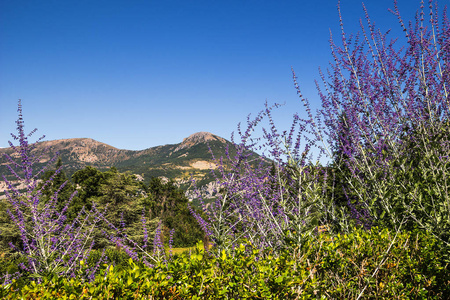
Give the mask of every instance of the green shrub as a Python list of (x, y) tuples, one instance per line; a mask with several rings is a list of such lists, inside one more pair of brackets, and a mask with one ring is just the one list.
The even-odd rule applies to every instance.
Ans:
[(364, 298), (393, 299), (447, 299), (450, 295), (450, 274), (448, 270), (448, 251), (442, 243), (423, 231), (407, 232), (399, 233), (396, 237), (395, 232), (384, 229), (373, 228), (369, 231), (357, 230), (350, 234), (311, 240), (304, 246), (304, 258), (298, 268), (306, 267), (310, 269), (313, 277), (318, 283), (303, 286), (305, 294), (318, 293), (328, 298), (356, 299), (362, 291)]
[(380, 230), (375, 228), (370, 231), (355, 229), (352, 234), (334, 236), (323, 234), (307, 240), (297, 258), (287, 251), (276, 257), (269, 250), (261, 252), (250, 245), (241, 245), (233, 251), (223, 251), (218, 258), (208, 254), (200, 242), (190, 255), (186, 253), (177, 256), (167, 263), (161, 263), (152, 268), (137, 264), (129, 259), (127, 268), (119, 268), (109, 267), (100, 272), (93, 282), (89, 283), (74, 279), (53, 277), (44, 279), (42, 284), (31, 283), (21, 286), (16, 283), (1, 289), (0, 296), (5, 299), (195, 299), (308, 299), (312, 298), (337, 299), (355, 299), (363, 291), (362, 298), (393, 299), (447, 299), (450, 295), (450, 275), (448, 271), (448, 249), (430, 235), (420, 232), (405, 232), (397, 234), (386, 229)]

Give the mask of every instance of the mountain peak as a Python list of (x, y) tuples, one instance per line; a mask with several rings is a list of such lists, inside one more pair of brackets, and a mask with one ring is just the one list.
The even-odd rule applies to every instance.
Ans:
[(205, 142), (211, 140), (220, 140), (221, 138), (208, 132), (198, 132), (191, 135), (184, 139), (182, 143), (189, 142), (200, 143)]
[(219, 141), (226, 144), (226, 140), (211, 133), (207, 132), (197, 132), (183, 139), (183, 142), (173, 151), (175, 152), (179, 150), (189, 148), (195, 145), (202, 143), (206, 143), (209, 141)]

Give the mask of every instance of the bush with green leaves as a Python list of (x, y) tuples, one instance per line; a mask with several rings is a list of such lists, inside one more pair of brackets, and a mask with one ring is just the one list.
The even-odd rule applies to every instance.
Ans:
[[(361, 32), (348, 36), (339, 10), (340, 40), (330, 39), (333, 60), (328, 71), (320, 73), (323, 84), (317, 84), (322, 106), (314, 115), (308, 100), (303, 96), (294, 71), (294, 85), (306, 111), (306, 118), (295, 113), (291, 127), (283, 131), (275, 125), (272, 110), (279, 105), (268, 106), (252, 119), (248, 118), (246, 129), (238, 128), (240, 140), (234, 143), (234, 151), (222, 163), (219, 159), (218, 196), (214, 202), (203, 206), (206, 217), (195, 216), (205, 232), (217, 247), (216, 255), (245, 239), (260, 249), (270, 248), (279, 254), (285, 249), (301, 249), (306, 236), (314, 234), (318, 226), (326, 226), (336, 233), (350, 233), (354, 226), (387, 228), (398, 232), (420, 229), (431, 234), (443, 243), (444, 250), (449, 251), (450, 213), (450, 184), (449, 177), (450, 147), (448, 121), (450, 116), (449, 93), (450, 24), (446, 10), (438, 15), (438, 4), (430, 0), (427, 5), (421, 2), (414, 21), (406, 25), (395, 2), (392, 17), (397, 19), (406, 36), (389, 38), (389, 33), (383, 33), (375, 26), (364, 6), (366, 22), (360, 22)], [(324, 166), (320, 160), (324, 156), (329, 159), (329, 164)], [(264, 151), (262, 158), (250, 153), (254, 151)], [(268, 123), (268, 128), (261, 125), (265, 119)]]
[(364, 298), (394, 299), (447, 299), (450, 295), (449, 255), (442, 251), (441, 241), (421, 231), (399, 233), (384, 229), (373, 228), (368, 231), (355, 228), (352, 233), (341, 235), (334, 235), (323, 233), (305, 242), (301, 254), (294, 256), (288, 250), (278, 256), (271, 250), (260, 251), (249, 244), (241, 244), (232, 251), (223, 250), (219, 256), (211, 255), (200, 242), (192, 252), (176, 256), (167, 264), (162, 262), (151, 268), (131, 260), (120, 268), (105, 265), (92, 283), (57, 276), (45, 278), (41, 284), (32, 283), (14, 283), (1, 289), (0, 296), (7, 300), (21, 297), (25, 299), (51, 299), (55, 297), (62, 299), (199, 299), (355, 299), (364, 292)]

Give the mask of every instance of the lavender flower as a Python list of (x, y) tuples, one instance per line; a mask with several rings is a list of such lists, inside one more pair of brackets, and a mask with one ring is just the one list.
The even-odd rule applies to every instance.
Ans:
[[(94, 213), (82, 211), (72, 223), (68, 223), (65, 213), (76, 192), (73, 193), (61, 212), (57, 208), (58, 195), (64, 185), (56, 191), (49, 201), (45, 202), (41, 201), (43, 189), (51, 183), (60, 170), (56, 171), (42, 186), (38, 185), (39, 176), (55, 161), (57, 156), (53, 157), (46, 165), (35, 173), (34, 166), (40, 162), (40, 157), (35, 156), (33, 150), (43, 137), (33, 144), (28, 143), (28, 139), (36, 130), (27, 135), (24, 132), (24, 125), (21, 102), (19, 99), (18, 108), (19, 116), (17, 122), (18, 135), (12, 135), (14, 139), (18, 141), (20, 145), (16, 146), (9, 142), (13, 149), (20, 157), (17, 163), (11, 156), (4, 154), (10, 164), (8, 168), (12, 176), (18, 182), (14, 184), (4, 176), (3, 177), (9, 188), (5, 193), (11, 208), (8, 213), (20, 234), (22, 248), (13, 248), (27, 258), (27, 262), (20, 265), (22, 270), (36, 276), (47, 274), (56, 274), (69, 276), (79, 269), (78, 261), (84, 259), (90, 251), (90, 238), (96, 223)], [(25, 190), (19, 190), (20, 182), (25, 186)]]
[[(405, 26), (395, 2), (393, 12), (405, 32), (406, 46), (398, 46), (399, 39), (387, 40), (388, 34), (383, 33), (374, 26), (365, 7), (366, 22), (360, 22), (361, 33), (351, 36), (346, 35), (340, 9), (338, 13), (341, 32), (339, 44), (330, 36), (330, 42), (333, 59), (325, 74), (319, 70), (323, 85), (316, 83), (322, 107), (314, 116), (307, 98), (303, 96), (293, 69), (294, 87), (305, 108), (306, 118), (294, 113), (291, 129), (282, 131), (277, 129), (271, 111), (280, 105), (268, 106), (252, 119), (248, 117), (245, 131), (239, 123), (237, 132), (241, 140), (236, 143), (232, 135), (233, 151), (227, 150), (225, 159), (216, 159), (219, 175), (214, 174), (218, 185), (216, 201), (203, 208), (206, 219), (192, 212), (205, 232), (215, 243), (219, 254), (222, 249), (230, 249), (243, 237), (259, 248), (270, 247), (275, 250), (286, 247), (288, 242), (300, 246), (304, 237), (311, 235), (317, 225), (333, 224), (336, 230), (349, 230), (354, 224), (368, 228), (375, 225), (397, 229), (416, 225), (429, 231), (444, 242), (449, 243), (450, 198), (447, 181), (449, 169), (444, 158), (450, 150), (449, 113), (449, 51), (450, 23), (445, 12), (440, 25), (437, 13), (430, 0), (428, 27), (426, 25), (424, 6), (422, 5), (414, 23)], [(338, 192), (334, 183), (330, 185), (330, 170), (342, 177)], [(326, 167), (319, 164), (323, 156), (332, 161)], [(347, 199), (338, 203), (335, 192), (344, 194)], [(253, 155), (251, 151), (262, 151), (262, 156)], [(415, 186), (417, 178), (428, 178)], [(265, 121), (268, 127), (261, 127)]]

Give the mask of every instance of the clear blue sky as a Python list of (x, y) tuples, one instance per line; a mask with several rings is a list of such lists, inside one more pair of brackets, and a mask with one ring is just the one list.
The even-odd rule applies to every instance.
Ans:
[[(11, 132), (15, 131), (17, 100), (22, 98), (26, 131), (38, 128), (35, 138), (45, 134), (46, 140), (87, 137), (124, 149), (138, 150), (164, 144), (173, 144), (198, 131), (208, 131), (228, 139), (239, 121), (244, 123), (249, 112), (255, 114), (262, 109), (266, 100), (270, 103), (287, 103), (276, 113), (281, 129), (288, 127), (292, 113), (303, 111), (292, 82), (291, 66), (295, 69), (303, 92), (315, 108), (320, 106), (313, 81), (318, 78), (318, 67), (326, 68), (330, 60), (329, 29), (339, 39), (339, 26), (336, 0), (272, 0), (183, 1), (161, 0), (157, 1), (77, 0), (0, 0), (0, 147), (7, 147)], [(393, 29), (393, 35), (402, 34), (396, 18), (387, 10), (394, 7), (392, 0), (367, 0), (366, 4), (372, 19), (382, 30)], [(347, 33), (359, 31), (359, 18), (364, 18), (361, 0), (342, 0), (341, 7)], [(405, 19), (411, 19), (420, 5), (418, 0), (399, 0), (399, 7)], [(450, 1), (439, 1), (441, 7)]]

